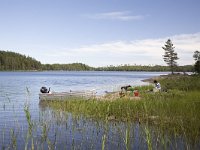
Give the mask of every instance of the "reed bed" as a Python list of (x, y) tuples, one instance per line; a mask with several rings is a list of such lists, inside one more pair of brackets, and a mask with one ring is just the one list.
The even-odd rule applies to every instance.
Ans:
[[(75, 115), (81, 114), (88, 118), (92, 118), (95, 120), (102, 120), (122, 122), (137, 122), (142, 125), (144, 125), (144, 132), (147, 142), (147, 147), (152, 147), (152, 142), (155, 143), (157, 138), (157, 143), (163, 143), (163, 146), (166, 146), (167, 141), (174, 142), (167, 139), (166, 134), (170, 137), (181, 137), (185, 139), (185, 143), (191, 143), (199, 145), (200, 141), (200, 101), (200, 76), (168, 76), (167, 77), (159, 80), (159, 81), (163, 87), (167, 88), (167, 92), (163, 92), (153, 93), (148, 91), (152, 86), (137, 87), (140, 91), (141, 99), (136, 101), (130, 99), (130, 97), (120, 98), (110, 101), (99, 101), (94, 99), (90, 100), (81, 100), (83, 99), (69, 100), (60, 102), (52, 101), (48, 102), (48, 106), (56, 110), (61, 109), (59, 110), (70, 112)], [(103, 142), (103, 146), (105, 147), (105, 142), (106, 138), (104, 134), (102, 138)], [(154, 129), (152, 131), (152, 125)]]

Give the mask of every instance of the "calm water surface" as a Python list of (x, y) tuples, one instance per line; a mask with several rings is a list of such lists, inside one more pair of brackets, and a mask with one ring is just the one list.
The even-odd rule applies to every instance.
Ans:
[[(106, 130), (108, 131), (108, 137), (106, 145), (109, 149), (112, 148), (125, 149), (124, 139), (127, 128), (129, 125), (130, 134), (133, 144), (128, 148), (137, 149), (141, 147), (145, 149), (147, 148), (145, 144), (141, 145), (141, 143), (147, 143), (140, 135), (140, 128), (137, 123), (126, 125), (128, 124), (122, 122), (114, 123), (109, 123), (105, 130), (104, 122), (99, 122), (84, 118), (79, 116), (78, 118), (69, 113), (59, 111), (55, 111), (50, 108), (41, 106), (39, 104), (39, 96), (38, 98), (39, 91), (42, 86), (51, 87), (51, 90), (59, 92), (73, 90), (90, 90), (95, 89), (98, 94), (104, 94), (105, 91), (115, 91), (119, 90), (121, 86), (129, 84), (133, 86), (147, 84), (142, 82), (140, 80), (167, 73), (149, 72), (67, 72), (63, 71), (59, 72), (0, 72), (0, 149), (7, 148), (16, 148), (21, 149), (26, 147), (30, 148), (33, 142), (36, 147), (42, 147), (47, 150), (51, 146), (57, 149), (73, 148), (78, 149), (101, 149), (102, 143), (102, 138)], [(29, 127), (24, 107), (28, 104), (32, 122), (33, 122), (32, 133), (31, 139), (28, 128)], [(48, 131), (47, 135), (44, 134)]]

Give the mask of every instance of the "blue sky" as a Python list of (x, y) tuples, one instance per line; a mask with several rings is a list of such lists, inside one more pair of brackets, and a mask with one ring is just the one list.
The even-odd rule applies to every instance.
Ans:
[(162, 57), (164, 51), (162, 48), (169, 37), (172, 41), (179, 58), (178, 65), (194, 64), (194, 60), (192, 56), (195, 50), (200, 50), (200, 0), (0, 0), (0, 50), (7, 50), (12, 51), (30, 56), (44, 63), (69, 63), (80, 62), (92, 66), (101, 66), (126, 64), (149, 65), (166, 65)]

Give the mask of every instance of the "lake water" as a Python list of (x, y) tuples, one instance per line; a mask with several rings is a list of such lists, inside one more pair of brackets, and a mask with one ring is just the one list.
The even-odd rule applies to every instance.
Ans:
[[(58, 72), (0, 72), (0, 149), (8, 148), (12, 149), (16, 148), (19, 149), (30, 148), (33, 144), (37, 150), (37, 148), (42, 147), (41, 149), (47, 149), (52, 146), (56, 149), (101, 149), (102, 143), (102, 138), (105, 132), (104, 126), (104, 122), (99, 122), (86, 118), (73, 116), (72, 114), (60, 111), (55, 111), (48, 107), (41, 106), (39, 103), (39, 91), (42, 86), (51, 87), (51, 90), (59, 92), (73, 90), (91, 90), (95, 89), (98, 95), (104, 94), (105, 91), (119, 91), (121, 86), (129, 84), (133, 86), (148, 84), (141, 81), (141, 80), (167, 73), (157, 72), (70, 72), (60, 71)], [(139, 124), (135, 123), (127, 125), (127, 124), (123, 122), (111, 123), (108, 124), (108, 137), (106, 145), (107, 149), (111, 149), (115, 148), (120, 149), (125, 149), (124, 139), (127, 128), (128, 125), (131, 134), (129, 135), (133, 137), (129, 149), (147, 149), (146, 141), (140, 136), (141, 132), (140, 131), (141, 127)], [(26, 115), (30, 115), (33, 123), (32, 132), (32, 136), (30, 137), (29, 129), (30, 127), (29, 122)], [(28, 104), (28, 114), (23, 110)], [(49, 131), (46, 136), (45, 131)]]

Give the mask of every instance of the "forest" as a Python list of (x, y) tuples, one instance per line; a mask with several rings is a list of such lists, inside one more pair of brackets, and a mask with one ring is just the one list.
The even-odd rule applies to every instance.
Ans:
[[(169, 66), (153, 65), (155, 66), (149, 65), (122, 65), (118, 66), (113, 66), (101, 67), (95, 68), (95, 70), (100, 71), (161, 71), (166, 72), (170, 71), (170, 67)], [(194, 67), (191, 65), (187, 65), (183, 66), (177, 66), (175, 69), (176, 72), (192, 72), (194, 71)]]
[[(170, 71), (170, 67), (169, 66), (165, 66), (155, 65), (154, 66), (150, 65), (126, 65), (128, 64), (116, 66), (97, 67), (92, 67), (82, 63), (61, 64), (43, 64), (35, 59), (34, 58), (10, 51), (6, 51), (0, 50), (0, 71), (43, 71), (48, 70), (46, 71), (55, 70), (74, 71)], [(183, 66), (177, 66), (174, 71), (183, 72), (193, 72), (194, 70), (194, 66), (192, 65), (187, 65)]]
[(0, 70), (3, 71), (10, 71), (27, 70), (40, 70), (42, 66), (42, 64), (38, 61), (33, 58), (28, 56), (22, 55), (18, 53), (7, 51), (0, 51)]

